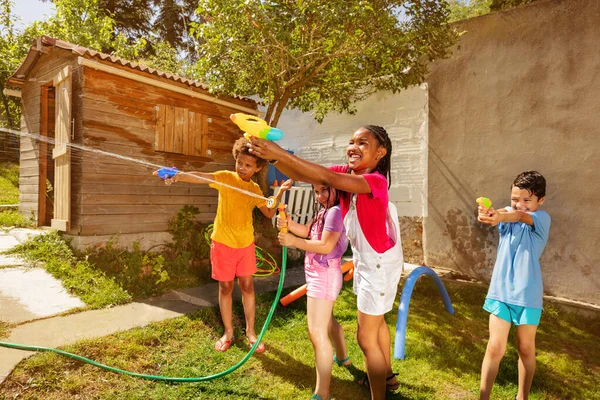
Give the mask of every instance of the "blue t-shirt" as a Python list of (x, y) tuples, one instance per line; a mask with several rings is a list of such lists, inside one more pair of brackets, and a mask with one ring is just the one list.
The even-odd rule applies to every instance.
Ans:
[[(551, 218), (547, 212), (540, 210), (528, 213), (532, 216), (534, 224), (530, 225), (522, 222), (504, 223), (498, 223), (500, 238), (496, 261), (493, 272), (487, 297), (491, 299), (498, 300), (509, 304), (526, 307), (542, 309), (543, 295), (543, 286), (541, 270), (539, 260), (547, 242), (551, 223)], [(510, 206), (504, 209), (511, 210)]]

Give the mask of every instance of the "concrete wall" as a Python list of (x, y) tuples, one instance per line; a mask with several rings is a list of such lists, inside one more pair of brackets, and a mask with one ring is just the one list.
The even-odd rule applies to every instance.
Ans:
[(541, 260), (546, 293), (600, 305), (600, 248), (596, 245), (600, 235), (600, 224), (596, 215), (600, 186), (600, 90), (599, 49), (600, 5), (597, 0), (550, 0), (465, 21), (459, 28), (465, 32), (458, 48), (450, 59), (435, 63), (429, 77), (429, 215), (424, 221), (424, 242), (425, 260), (428, 265), (446, 267), (486, 280), (491, 276), (498, 238), (496, 230), (477, 223), (475, 198), (482, 195), (491, 198), (497, 207), (510, 205), (510, 185), (518, 173), (532, 169), (540, 171), (547, 179), (547, 198), (543, 207), (552, 217), (550, 239)]

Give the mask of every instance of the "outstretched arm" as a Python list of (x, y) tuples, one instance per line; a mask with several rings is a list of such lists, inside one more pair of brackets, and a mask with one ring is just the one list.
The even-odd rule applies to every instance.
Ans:
[(490, 207), (487, 214), (479, 214), (478, 219), (481, 222), (494, 226), (501, 222), (505, 222), (509, 223), (514, 222), (523, 222), (529, 225), (534, 225), (534, 221), (532, 216), (528, 213), (517, 210), (506, 210), (504, 209), (496, 210)]
[(350, 174), (343, 174), (334, 172), (325, 167), (319, 165), (305, 160), (289, 153), (272, 141), (252, 137), (250, 150), (255, 155), (264, 159), (271, 160), (277, 160), (277, 168), (286, 175), (296, 180), (299, 180), (313, 184), (319, 184), (329, 186), (336, 189), (352, 193), (371, 193), (371, 188), (364, 177)]
[(198, 184), (208, 184), (214, 182), (215, 178), (214, 173), (191, 172), (181, 173), (181, 172), (173, 177), (173, 182), (184, 182)]

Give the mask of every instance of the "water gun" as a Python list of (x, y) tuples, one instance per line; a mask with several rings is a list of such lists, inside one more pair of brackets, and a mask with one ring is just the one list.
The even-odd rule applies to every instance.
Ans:
[(278, 140), (282, 139), (284, 135), (282, 131), (279, 129), (271, 127), (263, 120), (255, 116), (241, 113), (230, 114), (230, 118), (244, 133), (244, 137), (249, 140), (251, 135), (253, 136), (269, 140)]
[(485, 212), (486, 214), (488, 210), (492, 205), (492, 203), (490, 199), (485, 197), (480, 197), (476, 199), (476, 201), (479, 205), (479, 206), (483, 207), (484, 214)]
[[(280, 203), (278, 206), (278, 213), (279, 211), (278, 217), (279, 219), (286, 220), (285, 207), (286, 206), (284, 203)], [(280, 232), (285, 233), (289, 232), (287, 226), (283, 226), (280, 230)]]
[(167, 167), (163, 167), (165, 168), (161, 168), (158, 170), (153, 172), (153, 175), (158, 177), (164, 180), (172, 178), (180, 171), (178, 169), (174, 167), (169, 168)]

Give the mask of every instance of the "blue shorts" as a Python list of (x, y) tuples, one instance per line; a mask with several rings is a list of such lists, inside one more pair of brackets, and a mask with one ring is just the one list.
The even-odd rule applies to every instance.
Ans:
[(520, 306), (509, 304), (496, 300), (486, 298), (483, 309), (504, 320), (515, 325), (533, 325), (538, 326), (541, 318), (542, 309)]

